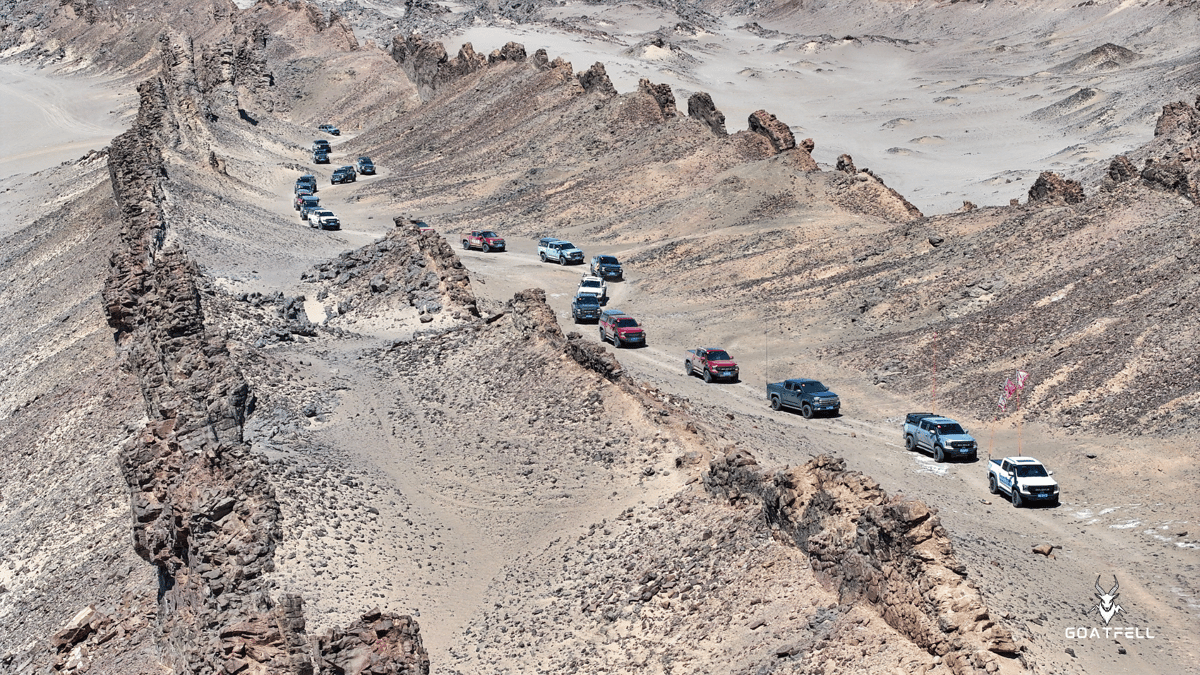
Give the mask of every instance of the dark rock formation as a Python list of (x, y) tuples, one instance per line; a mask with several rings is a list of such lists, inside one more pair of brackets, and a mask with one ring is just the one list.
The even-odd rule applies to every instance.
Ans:
[(1132, 161), (1127, 157), (1123, 155), (1118, 155), (1111, 160), (1107, 174), (1110, 179), (1115, 182), (1124, 182), (1130, 180), (1138, 175), (1138, 172)]
[(1028, 192), (1029, 202), (1046, 202), (1052, 204), (1077, 204), (1085, 200), (1085, 196), (1081, 184), (1073, 180), (1065, 179), (1053, 172), (1042, 172)]
[(1163, 161), (1147, 160), (1146, 166), (1140, 173), (1141, 178), (1148, 186), (1177, 193), (1195, 203), (1200, 203), (1200, 184), (1196, 183), (1183, 163), (1179, 161)]
[(836, 170), (844, 173), (853, 174), (857, 173), (858, 171), (854, 164), (852, 157), (847, 154), (843, 154), (838, 157), (835, 168)]
[(370, 310), (386, 307), (394, 310), (406, 307), (415, 308), (422, 316), (431, 316), (446, 311), (456, 319), (471, 319), (479, 316), (475, 295), (470, 286), (468, 273), (451, 247), (435, 231), (418, 229), (407, 215), (394, 218), (396, 226), (384, 239), (317, 265), (302, 276), (303, 280), (324, 285), (325, 296), (340, 308), (338, 313), (345, 313), (351, 309)]
[[(393, 40), (391, 51), (392, 58), (400, 65), (413, 83), (417, 86), (419, 94), (424, 101), (433, 97), (440, 86), (480, 70), (487, 65), (488, 60), (475, 52), (471, 43), (464, 43), (455, 58), (449, 58), (443, 43), (425, 40), (420, 34), (411, 34), (402, 39), (398, 34)], [(523, 46), (510, 43), (504, 47), (510, 57), (524, 52)]]
[(318, 638), (316, 644), (319, 655), (317, 674), (357, 675), (363, 673), (386, 675), (429, 675), (430, 661), (419, 634), (419, 626), (410, 616), (386, 614), (374, 608), (344, 630), (331, 630)]
[(510, 41), (501, 48), (492, 52), (488, 58), (489, 64), (501, 61), (522, 62), (526, 60), (526, 52), (523, 45)]
[(612, 97), (617, 95), (617, 92), (608, 76), (602, 63), (597, 62), (587, 70), (579, 73), (578, 78), (580, 84), (586, 93), (598, 93), (606, 97)]
[[(307, 642), (300, 598), (292, 596), (276, 605), (262, 576), (275, 569), (274, 554), (282, 535), (280, 507), (256, 457), (242, 435), (246, 417), (253, 411), (254, 397), (228, 352), (225, 336), (207, 325), (197, 281), (201, 273), (181, 248), (164, 245), (169, 225), (164, 207), (166, 174), (162, 148), (170, 139), (174, 117), (172, 85), (160, 78), (139, 86), (140, 106), (135, 126), (111, 142), (108, 165), (114, 196), (121, 213), (122, 228), (101, 298), (118, 347), (140, 384), (148, 420), (140, 434), (121, 447), (120, 464), (130, 491), (134, 548), (158, 573), (158, 613), (162, 659), (174, 671), (194, 673), (313, 673), (313, 655)], [(399, 652), (380, 661), (381, 672), (420, 672), (420, 662), (402, 661)], [(77, 629), (64, 633), (58, 647), (66, 646), (95, 621), (80, 621)]]
[(710, 95), (705, 92), (697, 92), (688, 99), (688, 113), (689, 117), (697, 118), (707, 124), (714, 134), (725, 137), (728, 133), (725, 127), (725, 116), (716, 107)]
[(677, 116), (676, 102), (670, 86), (666, 84), (653, 84), (648, 79), (642, 78), (639, 83), (639, 91), (649, 95), (654, 99), (660, 110), (664, 119), (671, 119)]
[(761, 469), (749, 452), (735, 451), (714, 458), (703, 480), (709, 492), (732, 503), (761, 503), (764, 515), (809, 556), (811, 566), (824, 585), (838, 592), (841, 604), (857, 604), (874, 609), (891, 626), (929, 652), (941, 656), (954, 674), (983, 674), (996, 670), (995, 654), (1014, 656), (1018, 650), (1009, 631), (992, 620), (978, 590), (964, 581), (965, 570), (955, 557), (951, 542), (935, 511), (916, 499), (889, 496), (868, 476), (846, 470), (844, 460), (821, 455), (802, 467), (772, 474)]
[(1169, 137), (1182, 141), (1190, 138), (1200, 132), (1200, 110), (1184, 101), (1166, 104), (1156, 124), (1154, 133), (1155, 137)]
[(769, 141), (777, 154), (796, 147), (795, 138), (787, 125), (777, 119), (775, 115), (768, 113), (764, 110), (758, 110), (749, 116), (749, 130), (763, 136)]

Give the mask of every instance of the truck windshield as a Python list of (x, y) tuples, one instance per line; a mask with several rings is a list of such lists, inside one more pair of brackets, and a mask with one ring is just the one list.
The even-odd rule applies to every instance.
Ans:
[(1045, 477), (1048, 475), (1043, 465), (1018, 465), (1016, 468), (1017, 477)]
[(498, 238), (498, 236), (495, 232), (491, 231), (483, 231), (479, 233), (479, 237), (488, 238)]
[(591, 306), (599, 306), (599, 299), (593, 295), (582, 295), (577, 297), (575, 301), (577, 305), (584, 306), (584, 305)]
[(614, 265), (619, 264), (616, 258), (612, 256), (599, 256), (597, 261), (601, 264), (605, 264)]
[(711, 350), (707, 352), (708, 359), (713, 360), (731, 360), (727, 352), (723, 350)]
[(625, 318), (616, 320), (616, 325), (619, 327), (628, 328), (637, 327), (638, 323), (634, 319), (630, 318)]
[(817, 393), (826, 391), (827, 389), (824, 385), (815, 381), (810, 382), (796, 383), (794, 390), (805, 393)]
[(959, 424), (955, 423), (936, 424), (937, 429), (941, 434), (954, 435), (964, 435), (966, 432)]

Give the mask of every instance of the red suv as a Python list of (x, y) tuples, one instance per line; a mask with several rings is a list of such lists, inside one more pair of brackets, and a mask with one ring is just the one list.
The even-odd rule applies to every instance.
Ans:
[(645, 332), (637, 321), (620, 310), (605, 310), (601, 315), (599, 322), (599, 334), (602, 342), (612, 341), (615, 347), (646, 344)]

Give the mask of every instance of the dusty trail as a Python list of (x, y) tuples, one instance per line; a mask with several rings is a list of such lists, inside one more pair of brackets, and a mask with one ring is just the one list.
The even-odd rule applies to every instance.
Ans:
[[(647, 297), (640, 292), (637, 266), (627, 266), (627, 281), (610, 284), (610, 307), (630, 304), (645, 309), (631, 312), (647, 327), (648, 347), (616, 350), (617, 358), (634, 377), (689, 400), (711, 421), (730, 416), (731, 436), (755, 447), (760, 460), (796, 466), (820, 451), (845, 456), (850, 467), (875, 477), (888, 491), (912, 494), (938, 508), (972, 575), (982, 584), (992, 608), (1011, 615), (1025, 638), (1035, 640), (1058, 667), (1102, 671), (1118, 645), (1111, 640), (1067, 640), (1066, 627), (1104, 625), (1094, 612), (1093, 582), (1099, 573), (1106, 588), (1115, 574), (1120, 578), (1122, 597), (1128, 599), (1128, 624), (1156, 631), (1156, 639), (1120, 640), (1122, 665), (1148, 673), (1170, 663), (1184, 663), (1197, 654), (1194, 576), (1187, 580), (1182, 570), (1198, 570), (1197, 550), (1147, 536), (1148, 526), (1173, 533), (1190, 529), (1198, 516), (1195, 505), (1170, 500), (1171, 487), (1156, 504), (1130, 505), (1138, 501), (1088, 478), (1095, 469), (1080, 461), (1086, 448), (1107, 447), (1136, 463), (1177, 456), (1179, 450), (1157, 442), (1130, 447), (1120, 439), (1060, 435), (1038, 425), (998, 425), (995, 431), (996, 455), (1014, 453), (1020, 435), (1025, 454), (1045, 460), (1063, 486), (1062, 507), (1014, 509), (1002, 497), (988, 494), (985, 457), (974, 463), (938, 464), (926, 455), (907, 452), (899, 442), (902, 413), (924, 406), (864, 383), (862, 374), (836, 369), (805, 356), (821, 345), (816, 341), (772, 345), (773, 374), (822, 378), (841, 395), (845, 412), (838, 418), (805, 420), (800, 414), (770, 411), (762, 391), (764, 364), (759, 354), (735, 352), (744, 374), (740, 383), (707, 384), (683, 374), (681, 357), (704, 328), (673, 319), (669, 299)], [(561, 323), (596, 341), (596, 331), (589, 325), (573, 326), (568, 308), (577, 278), (555, 265), (539, 263), (519, 247), (536, 244), (517, 240), (512, 252), (501, 254), (463, 253), (464, 263), (484, 282), (475, 289), (498, 303), (497, 289), (510, 290), (517, 279), (526, 285), (544, 285)], [(1128, 508), (1147, 512), (1154, 520), (1131, 528), (1115, 516)], [(963, 420), (987, 449), (991, 430), (983, 421)], [(1047, 542), (1056, 546), (1053, 561), (1031, 553), (1032, 546)], [(1195, 478), (1176, 470), (1166, 479), (1184, 491)], [(590, 256), (604, 247), (573, 239)], [(1067, 646), (1075, 650), (1078, 660), (1064, 654)]]

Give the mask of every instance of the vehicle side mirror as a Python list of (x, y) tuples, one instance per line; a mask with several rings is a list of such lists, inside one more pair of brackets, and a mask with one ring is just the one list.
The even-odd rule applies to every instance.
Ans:
[(1048, 475), (1053, 476), (1054, 474), (1054, 470), (1053, 472), (1052, 470), (1048, 472)]

